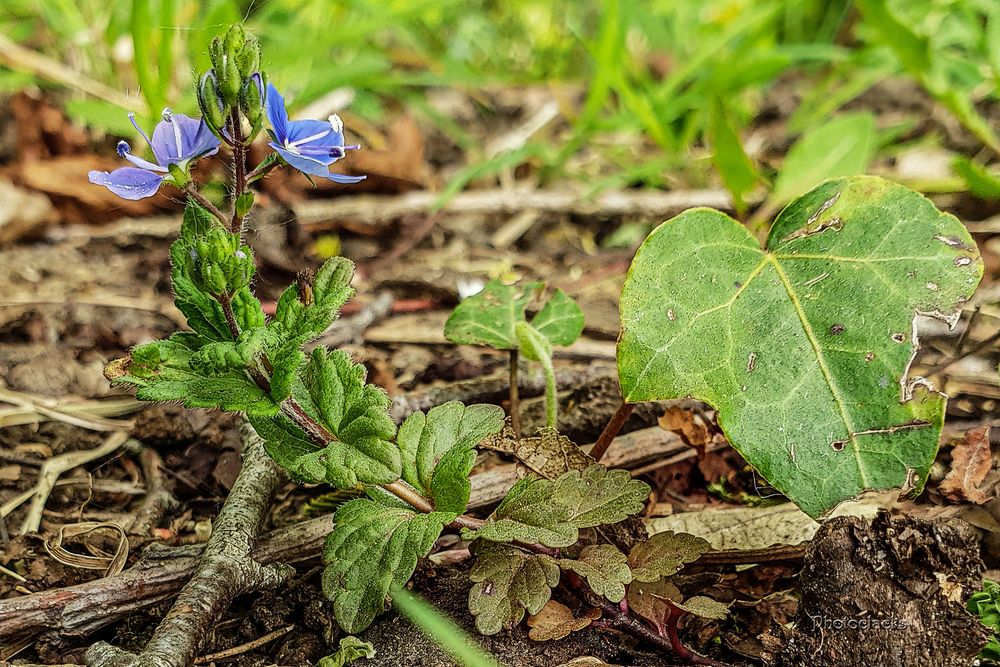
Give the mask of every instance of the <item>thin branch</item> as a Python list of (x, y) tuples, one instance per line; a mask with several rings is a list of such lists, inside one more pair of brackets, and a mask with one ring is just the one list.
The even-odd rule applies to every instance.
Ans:
[(185, 585), (169, 613), (157, 628), (143, 652), (136, 656), (103, 642), (92, 645), (85, 655), (89, 667), (186, 667), (191, 664), (210, 628), (236, 597), (245, 592), (273, 588), (285, 582), (295, 572), (291, 566), (279, 564), (263, 565), (252, 558), (259, 530), (270, 508), (275, 493), (286, 477), (265, 451), (263, 441), (249, 425), (244, 425), (243, 466), (215, 522), (212, 534), (191, 580)]
[(519, 350), (515, 348), (510, 351), (509, 365), (510, 380), (509, 401), (510, 405), (509, 410), (511, 421), (511, 426), (515, 434), (516, 438), (520, 439), (521, 435), (520, 414), (520, 409), (518, 389), (518, 376), (519, 354)]
[(213, 215), (223, 226), (227, 226), (228, 222), (226, 216), (203, 194), (199, 191), (194, 183), (190, 183), (183, 190), (186, 194), (196, 201)]
[(233, 208), (230, 229), (231, 233), (243, 233), (243, 218), (238, 215), (238, 198), (247, 191), (247, 151), (244, 141), (241, 116), (238, 109), (234, 108), (232, 112), (229, 125), (232, 138), (232, 148), (234, 168)]
[(635, 407), (634, 403), (628, 403), (623, 400), (619, 407), (600, 435), (597, 441), (590, 452), (591, 457), (596, 461), (600, 461), (603, 457), (608, 448), (625, 424)]

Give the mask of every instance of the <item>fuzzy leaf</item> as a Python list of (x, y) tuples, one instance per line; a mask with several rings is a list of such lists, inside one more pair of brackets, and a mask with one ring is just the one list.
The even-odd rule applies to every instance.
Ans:
[(744, 227), (721, 212), (693, 209), (656, 228), (637, 252), (622, 292), (618, 367), (624, 398), (636, 402), (692, 396), (714, 405), (729, 441), (764, 478), (814, 518), (867, 489), (921, 488), (935, 456), (944, 412), (944, 397), (919, 386), (908, 372), (916, 348), (915, 313), (933, 313), (953, 324), (981, 278), (982, 263), (972, 238), (958, 220), (937, 210), (929, 200), (905, 188), (872, 176), (829, 181), (789, 204), (773, 224), (764, 250)]
[(679, 589), (667, 580), (658, 579), (651, 582), (634, 581), (628, 586), (627, 597), (628, 606), (631, 611), (652, 623), (663, 633), (671, 608), (666, 599), (678, 604), (683, 599)]
[(578, 304), (562, 290), (556, 289), (553, 295), (531, 321), (531, 325), (554, 345), (563, 346), (570, 346), (581, 334), (584, 327), (584, 313)]
[[(310, 452), (303, 455), (298, 447), (294, 450), (298, 457), (293, 467), (304, 475), (308, 471), (315, 472), (321, 466), (326, 468), (325, 480), (338, 488), (351, 488), (360, 482), (368, 484), (385, 484), (398, 480), (401, 472), (400, 452), (392, 441), (396, 434), (396, 425), (388, 413), (390, 402), (384, 391), (373, 385), (365, 384), (365, 367), (353, 362), (344, 351), (328, 351), (316, 347), (307, 363), (301, 380), (293, 383), (292, 391), (297, 401), (308, 415), (322, 425), (334, 438), (323, 449), (317, 446)], [(275, 456), (276, 460), (288, 460), (288, 455), (282, 452)]]
[(652, 582), (677, 573), (687, 563), (693, 562), (702, 554), (710, 550), (710, 544), (702, 538), (684, 533), (674, 533), (670, 531), (665, 531), (652, 536), (647, 540), (636, 544), (631, 550), (628, 557), (628, 564), (636, 581), (645, 582)]
[(603, 544), (601, 545), (589, 545), (583, 548), (577, 560), (561, 558), (558, 562), (561, 568), (570, 570), (583, 577), (594, 592), (616, 603), (621, 601), (626, 595), (626, 585), (632, 581), (633, 575), (628, 565), (626, 555), (612, 545)]
[(347, 300), (353, 296), (354, 292), (350, 285), (354, 270), (354, 265), (350, 260), (340, 257), (335, 257), (326, 261), (317, 272), (310, 285), (294, 283), (285, 290), (278, 301), (272, 325), (285, 341), (298, 341), (299, 346), (323, 333), (337, 317), (339, 310)]
[(558, 585), (560, 572), (554, 560), (544, 555), (529, 554), (505, 545), (488, 545), (479, 552), (469, 578), (474, 582), (469, 595), (469, 608), (474, 617), (477, 629), (484, 635), (494, 635), (503, 628), (512, 629), (522, 620), (526, 611), (530, 614), (537, 614), (550, 599), (551, 589)]
[(677, 607), (689, 613), (705, 619), (714, 620), (723, 620), (728, 616), (729, 610), (729, 606), (721, 602), (705, 596), (694, 596), (679, 604), (675, 603)]
[(484, 345), (499, 349), (516, 349), (518, 344), (515, 332), (515, 325), (526, 320), (525, 310), (528, 304), (542, 288), (541, 283), (530, 283), (521, 289), (516, 286), (507, 285), (497, 280), (492, 280), (486, 284), (482, 291), (461, 301), (447, 320), (445, 327), (445, 335), (448, 340), (458, 344)]
[(315, 667), (345, 667), (356, 661), (356, 660), (375, 657), (376, 653), (374, 647), (371, 643), (362, 641), (356, 637), (350, 635), (340, 639), (338, 649), (334, 654), (321, 658)]
[(530, 628), (529, 637), (535, 641), (550, 641), (562, 639), (572, 633), (587, 627), (602, 615), (600, 609), (590, 609), (584, 612), (582, 616), (576, 617), (568, 607), (554, 600), (550, 599), (540, 611), (528, 619), (528, 624)]
[(365, 630), (384, 608), (385, 599), (391, 588), (405, 585), (415, 569), (418, 559), (428, 554), (444, 526), (456, 517), (455, 513), (435, 512), (423, 514), (403, 508), (386, 506), (363, 497), (346, 503), (336, 512), (334, 530), (328, 536), (324, 550), (325, 569), (322, 578), (324, 594), (332, 601), (337, 624), (346, 632), (355, 633)]
[(170, 247), (171, 268), (171, 280), (175, 305), (184, 314), (191, 329), (211, 341), (231, 341), (232, 336), (220, 304), (210, 295), (200, 290), (192, 279), (187, 264), (188, 245), (182, 240), (177, 240)]
[(480, 538), (497, 542), (539, 543), (552, 547), (566, 547), (578, 541), (579, 529), (620, 522), (630, 515), (641, 512), (650, 489), (645, 483), (632, 479), (627, 470), (609, 470), (598, 463), (582, 471), (572, 470), (562, 475), (555, 481), (539, 478), (525, 478), (516, 483), (484, 526), (475, 531), (462, 531), (469, 538)]
[[(300, 482), (316, 484), (325, 482), (327, 478), (327, 467), (321, 456), (323, 449), (317, 446), (291, 419), (280, 413), (269, 417), (249, 416), (249, 422), (264, 440), (267, 453), (280, 466), (289, 472), (292, 478)], [(345, 485), (339, 488), (350, 488)]]
[(445, 511), (464, 512), (468, 502), (471, 488), (468, 476), (475, 462), (475, 447), (483, 439), (500, 431), (504, 426), (505, 418), (503, 410), (497, 406), (485, 404), (466, 406), (455, 400), (431, 409), (428, 413), (416, 412), (410, 415), (399, 428), (397, 442), (402, 454), (402, 478), (424, 495), (432, 498), (437, 509)]
[(132, 350), (126, 374), (115, 379), (115, 384), (127, 384), (137, 387), (136, 398), (146, 401), (179, 401), (189, 408), (216, 408), (228, 411), (242, 411), (252, 415), (274, 415), (278, 410), (278, 405), (250, 379), (242, 368), (213, 369), (209, 374), (194, 361), (195, 357), (206, 344), (212, 345), (196, 334), (182, 332), (174, 334), (171, 338), (139, 346)]

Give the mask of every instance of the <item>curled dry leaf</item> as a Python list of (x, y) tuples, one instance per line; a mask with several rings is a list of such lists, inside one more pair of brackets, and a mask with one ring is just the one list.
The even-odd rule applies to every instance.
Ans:
[(585, 628), (602, 615), (600, 609), (593, 608), (588, 610), (580, 617), (576, 617), (568, 607), (554, 600), (549, 600), (539, 612), (528, 619), (528, 624), (530, 628), (529, 637), (535, 641), (546, 641), (562, 639), (571, 633)]
[(698, 415), (691, 410), (675, 405), (668, 407), (665, 411), (657, 420), (658, 424), (662, 429), (679, 434), (686, 444), (698, 448), (703, 447), (711, 441), (711, 434)]
[(939, 488), (944, 495), (954, 500), (967, 500), (976, 504), (984, 504), (992, 497), (981, 487), (992, 466), (992, 459), (990, 445), (990, 427), (988, 425), (969, 430), (960, 442), (953, 447), (951, 468)]

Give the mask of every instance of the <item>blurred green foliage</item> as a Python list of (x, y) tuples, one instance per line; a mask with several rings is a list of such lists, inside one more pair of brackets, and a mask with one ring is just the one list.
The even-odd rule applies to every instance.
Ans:
[[(404, 107), (440, 129), (468, 153), (468, 168), (450, 186), (457, 192), (468, 181), (527, 160), (539, 167), (542, 178), (571, 176), (586, 181), (594, 188), (669, 184), (678, 177), (691, 185), (703, 185), (712, 164), (739, 202), (762, 183), (800, 181), (748, 158), (740, 141), (774, 83), (794, 81), (800, 98), (786, 128), (791, 139), (828, 121), (837, 110), (887, 76), (912, 77), (994, 154), (1000, 153), (1000, 142), (975, 105), (996, 101), (1000, 70), (1000, 4), (994, 0), (615, 0), (227, 0), (5, 0), (0, 33), (113, 88), (141, 93), (136, 105), (153, 116), (168, 102), (180, 110), (193, 111), (192, 77), (208, 65), (206, 42), (233, 22), (243, 20), (262, 37), (267, 71), (299, 107), (343, 86), (355, 91), (351, 111), (375, 122)], [(441, 86), (473, 92), (486, 86), (543, 85), (550, 87), (571, 129), (557, 137), (541, 133), (515, 154), (486, 155), (480, 139), (428, 103), (428, 90)], [(69, 111), (99, 129), (121, 130), (120, 112), (105, 102), (73, 99)], [(0, 68), (0, 88), (13, 89), (32, 81), (24, 73)], [(598, 156), (599, 167), (579, 168), (581, 154)], [(878, 148), (892, 143), (892, 132), (876, 138)], [(636, 151), (637, 143), (658, 149)]]

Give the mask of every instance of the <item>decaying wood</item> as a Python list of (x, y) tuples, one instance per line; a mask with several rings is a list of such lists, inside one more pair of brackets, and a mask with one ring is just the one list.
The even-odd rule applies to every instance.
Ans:
[(284, 563), (262, 564), (252, 558), (260, 527), (270, 510), (274, 495), (286, 477), (265, 451), (263, 441), (249, 425), (244, 425), (243, 466), (215, 522), (213, 530), (192, 576), (142, 652), (136, 656), (103, 642), (92, 645), (86, 654), (87, 664), (93, 667), (186, 667), (196, 658), (201, 644), (217, 620), (229, 607), (238, 594), (277, 587), (294, 573), (294, 568)]
[[(117, 576), (101, 579), (70, 587), (45, 591), (18, 598), (0, 600), (0, 636), (12, 636), (30, 632), (47, 631), (66, 637), (86, 636), (130, 613), (139, 611), (171, 599), (195, 571), (205, 548), (201, 545), (178, 548), (149, 548), (136, 565)], [(294, 564), (318, 558), (323, 542), (333, 526), (332, 516), (328, 515), (274, 531), (262, 537), (252, 553), (253, 560), (263, 566), (279, 563)], [(622, 467), (638, 464), (651, 458), (668, 455), (687, 449), (678, 436), (655, 427), (619, 436), (608, 450), (605, 459), (608, 465)], [(483, 507), (499, 501), (524, 473), (524, 467), (511, 463), (497, 466), (472, 476), (471, 507)]]

